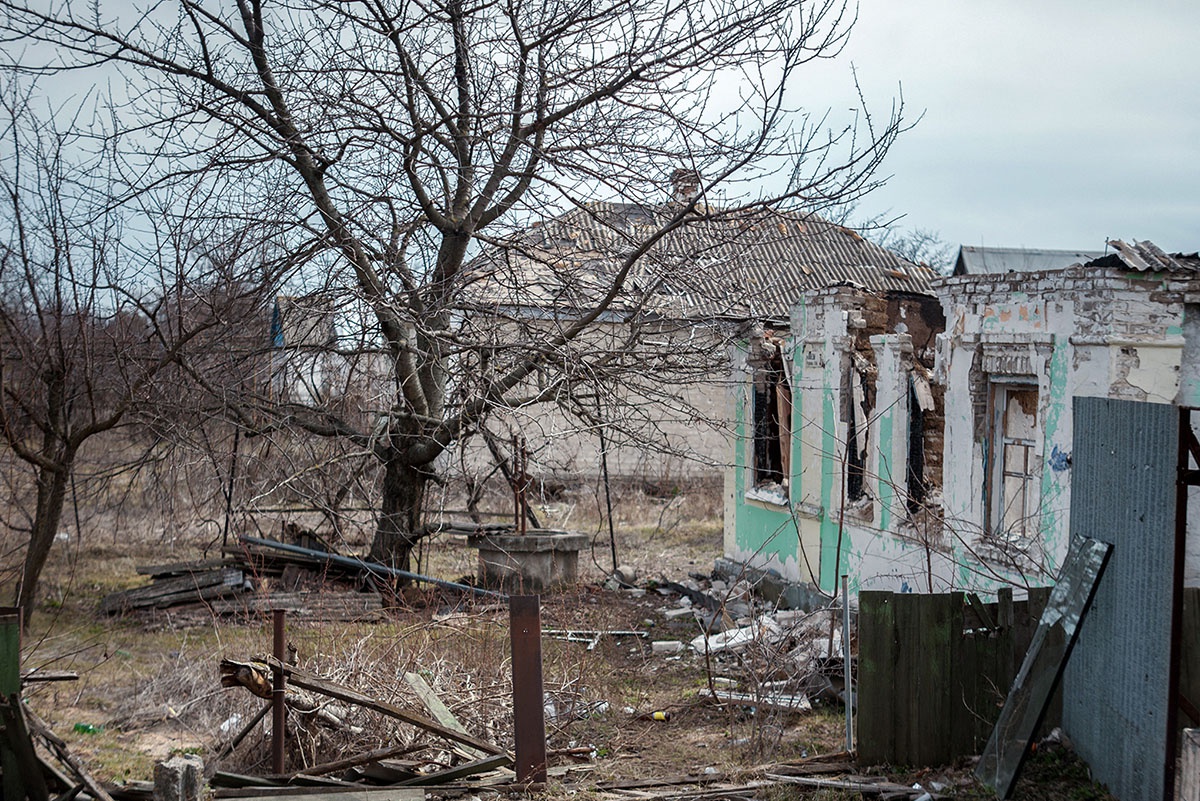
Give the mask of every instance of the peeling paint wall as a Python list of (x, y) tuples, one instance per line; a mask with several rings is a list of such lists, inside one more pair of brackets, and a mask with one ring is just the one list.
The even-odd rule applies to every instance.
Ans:
[[(1200, 398), (1200, 368), (1191, 349), (1185, 359), (1186, 343), (1200, 351), (1200, 319), (1185, 320), (1185, 299), (1197, 289), (1190, 279), (1075, 267), (1067, 270), (999, 276), (964, 276), (943, 281), (939, 291), (949, 324), (939, 344), (938, 374), (946, 388), (947, 425), (944, 506), (958, 572), (958, 586), (988, 590), (1000, 579), (1023, 585), (1053, 576), (1066, 552), (1071, 485), (1072, 398), (1077, 396), (1118, 398), (1159, 403)], [(988, 480), (998, 432), (993, 409), (995, 387), (1006, 382), (1021, 382), (1038, 388), (1036, 451), (1038, 478), (1036, 535), (1027, 537), (1007, 537)]]
[[(791, 469), (785, 492), (753, 487), (753, 442), (745, 422), (750, 411), (752, 374), (742, 354), (742, 394), (737, 397), (739, 433), (733, 468), (727, 477), (725, 554), (732, 559), (779, 572), (791, 580), (806, 581), (832, 593), (843, 572), (864, 580), (863, 586), (914, 590), (928, 587), (930, 570), (949, 576), (949, 567), (936, 551), (940, 525), (937, 514), (923, 520), (918, 534), (908, 507), (908, 474), (911, 375), (915, 364), (925, 376), (933, 362), (933, 345), (943, 317), (933, 298), (889, 297), (840, 286), (814, 293), (794, 308), (788, 348), (792, 370), (793, 408)], [(937, 443), (936, 453), (928, 461), (926, 473), (941, 473), (942, 416), (939, 407), (928, 415)], [(895, 530), (899, 537), (882, 537), (881, 533)]]
[[(989, 592), (1005, 584), (1032, 586), (1051, 580), (1066, 554), (1071, 493), (1072, 397), (1087, 396), (1200, 406), (1200, 280), (1183, 275), (1128, 274), (1117, 270), (1076, 267), (1058, 271), (949, 278), (938, 287), (942, 315), (928, 316), (918, 300), (886, 298), (843, 286), (809, 294), (793, 311), (788, 349), (793, 372), (792, 454), (788, 487), (775, 495), (758, 493), (752, 484), (753, 446), (745, 429), (748, 395), (737, 396), (739, 434), (733, 469), (727, 474), (726, 556), (832, 591), (842, 573), (850, 574), (852, 588), (926, 592), (962, 589)], [(934, 434), (938, 454), (925, 469), (930, 497), (917, 508), (908, 502), (906, 477), (914, 373), (919, 375), (928, 365), (939, 407)], [(1030, 464), (1017, 482), (996, 471), (1005, 422), (995, 399), (1014, 396), (1037, 406), (1027, 411), (1035, 431), (1012, 430)], [(856, 375), (862, 377), (858, 400), (867, 405), (862, 497), (848, 497), (849, 447), (862, 433), (853, 429)], [(1018, 527), (997, 508), (1005, 481), (1029, 494), (1027, 525)], [(1189, 523), (1185, 584), (1200, 585), (1200, 518)], [(750, 375), (743, 359), (739, 384), (749, 393)]]

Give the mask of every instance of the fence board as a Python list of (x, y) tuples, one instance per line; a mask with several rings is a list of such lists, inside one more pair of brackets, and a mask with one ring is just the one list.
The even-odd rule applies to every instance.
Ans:
[(859, 677), (858, 700), (859, 756), (865, 763), (874, 764), (890, 761), (895, 748), (895, 693), (892, 689), (896, 666), (895, 618), (892, 592), (862, 591), (859, 597)]
[[(1200, 587), (1189, 587), (1183, 589), (1183, 602), (1180, 632), (1180, 648), (1179, 693), (1194, 708), (1200, 708)], [(1180, 714), (1179, 718), (1180, 728), (1184, 727), (1187, 714)], [(1192, 720), (1189, 727), (1200, 727), (1200, 720)]]
[(1035, 592), (1033, 602), (1012, 603), (1011, 590), (1003, 590), (997, 603), (967, 606), (963, 593), (923, 595), (865, 591), (860, 595), (859, 640), (859, 761), (864, 764), (941, 765), (963, 755), (980, 753), (994, 726), (1020, 660), (1033, 634), (1050, 591)]

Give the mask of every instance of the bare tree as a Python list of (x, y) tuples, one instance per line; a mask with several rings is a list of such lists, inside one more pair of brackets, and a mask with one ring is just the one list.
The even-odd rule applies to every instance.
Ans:
[(29, 520), (23, 568), (15, 600), (27, 622), (34, 608), (39, 579), (56, 538), (79, 453), (87, 444), (129, 423), (156, 392), (155, 382), (193, 336), (217, 324), (222, 310), (209, 306), (201, 314), (179, 315), (179, 296), (168, 290), (189, 280), (230, 282), (227, 269), (212, 270), (203, 253), (190, 253), (158, 242), (147, 252), (127, 244), (138, 239), (126, 226), (137, 217), (128, 209), (120, 215), (105, 207), (110, 197), (102, 153), (89, 158), (77, 135), (57, 133), (47, 119), (31, 113), (28, 92), (9, 85), (3, 93), (0, 129), (4, 142), (0, 164), (0, 200), (4, 205), (0, 259), (0, 424), (6, 446), (31, 470), (37, 497)]
[[(316, 435), (346, 438), (382, 464), (382, 499), (372, 554), (404, 566), (419, 533), (423, 500), (438, 455), (493, 411), (554, 398), (563, 385), (541, 390), (530, 382), (538, 371), (616, 366), (611, 350), (582, 344), (629, 291), (648, 254), (673, 231), (742, 209), (782, 204), (814, 213), (853, 200), (873, 187), (875, 169), (902, 126), (899, 110), (876, 122), (863, 109), (850, 124), (833, 126), (798, 109), (794, 80), (805, 63), (837, 54), (853, 26), (854, 13), (840, 0), (708, 0), (699, 3), (674, 0), (501, 0), (497, 2), (377, 0), (296, 3), (244, 0), (224, 4), (179, 0), (115, 19), (63, 3), (0, 2), (7, 34), (55, 53), (38, 65), (23, 51), (14, 68), (42, 72), (115, 64), (138, 93), (113, 113), (125, 121), (129, 194), (160, 183), (188, 182), (225, 201), (225, 213), (238, 217), (246, 206), (268, 216), (281, 251), (308, 259), (296, 282), (339, 295), (338, 307), (360, 304), (370, 324), (359, 342), (339, 345), (348, 352), (376, 351), (389, 390), (371, 399), (371, 412), (350, 414), (336, 403), (264, 397), (257, 408), (249, 396), (233, 412), (250, 427), (266, 412)], [(538, 330), (537, 341), (517, 358), (489, 359), (487, 349), (461, 323), (462, 294), (477, 277), (466, 266), (483, 243), (506, 247), (510, 230), (597, 200), (657, 203), (664, 177), (681, 168), (696, 176), (693, 189), (650, 225), (629, 233), (572, 314)]]
[(927, 265), (943, 275), (948, 275), (954, 267), (955, 250), (953, 246), (942, 239), (940, 233), (929, 229), (917, 228), (905, 230), (893, 226), (885, 229), (877, 238), (880, 245), (915, 263)]

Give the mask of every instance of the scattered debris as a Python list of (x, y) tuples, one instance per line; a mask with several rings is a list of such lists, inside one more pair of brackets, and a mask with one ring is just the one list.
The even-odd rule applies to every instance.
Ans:
[(571, 642), (584, 642), (588, 643), (586, 650), (593, 651), (604, 636), (647, 638), (647, 632), (626, 630), (568, 630), (546, 629), (541, 634), (556, 639), (565, 640)]
[[(255, 617), (272, 610), (283, 609), (300, 618), (326, 622), (384, 620), (386, 607), (377, 587), (399, 577), (429, 583), (452, 591), (504, 599), (502, 594), (402, 571), (354, 557), (261, 538), (241, 537), (237, 546), (227, 550), (223, 558), (137, 567), (138, 574), (151, 577), (151, 584), (109, 594), (101, 602), (99, 609), (103, 614), (124, 614), (140, 610), (174, 610), (177, 622), (185, 622), (188, 611), (195, 612), (197, 624), (216, 617), (241, 618)], [(325, 544), (316, 535), (292, 526), (292, 536), (306, 543)]]

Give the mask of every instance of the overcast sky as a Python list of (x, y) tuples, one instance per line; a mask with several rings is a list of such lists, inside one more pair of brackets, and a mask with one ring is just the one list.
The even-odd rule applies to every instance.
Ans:
[(884, 112), (901, 85), (909, 117), (924, 112), (923, 121), (900, 139), (885, 164), (889, 185), (860, 204), (862, 212), (904, 214), (903, 227), (933, 229), (952, 244), (1052, 248), (1102, 249), (1106, 238), (1150, 240), (1169, 251), (1196, 251), (1200, 246), (1200, 7), (1196, 0), (1152, 0), (1143, 4), (1102, 0), (861, 0), (859, 21), (843, 57), (812, 72), (814, 105), (845, 103), (852, 90), (848, 65), (854, 64), (870, 105)]

